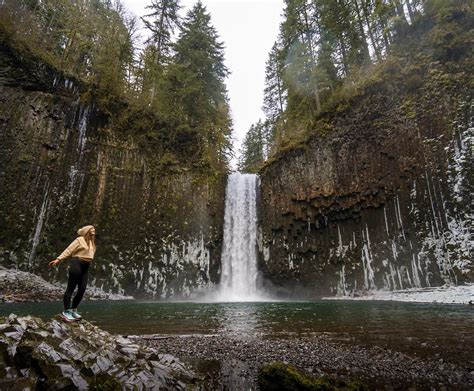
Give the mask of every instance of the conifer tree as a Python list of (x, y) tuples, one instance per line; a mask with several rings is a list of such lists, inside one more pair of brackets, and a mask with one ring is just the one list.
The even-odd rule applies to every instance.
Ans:
[(238, 169), (243, 172), (256, 173), (264, 162), (265, 157), (264, 125), (260, 119), (256, 124), (252, 124), (245, 136), (240, 153), (240, 158), (238, 164)]
[(284, 62), (283, 64), (281, 44), (278, 40), (273, 46), (270, 52), (266, 63), (265, 78), (264, 101), (263, 110), (266, 116), (271, 123), (275, 124), (278, 119), (281, 115), (286, 105), (286, 92), (284, 88), (282, 79)]
[(99, 33), (94, 44), (91, 49), (91, 77), (94, 82), (109, 93), (116, 95), (122, 95), (127, 92), (131, 69), (134, 61), (134, 36), (136, 32), (136, 20), (132, 17), (127, 17), (124, 6), (119, 2), (115, 2), (111, 8), (107, 8), (102, 11), (106, 12), (108, 23), (102, 25), (102, 19), (97, 20)]
[[(376, 31), (374, 27), (374, 24), (370, 17), (372, 12), (372, 0), (360, 0), (359, 12), (363, 19), (363, 23), (367, 30), (368, 35), (377, 60), (379, 62), (382, 58), (382, 51), (379, 43), (376, 38)], [(359, 0), (352, 0), (357, 2)]]
[(144, 16), (142, 19), (146, 27), (150, 30), (151, 34), (146, 43), (154, 48), (148, 48), (148, 54), (153, 53), (152, 62), (145, 62), (147, 77), (143, 86), (145, 93), (150, 93), (150, 103), (152, 106), (155, 99), (156, 90), (159, 89), (160, 80), (164, 71), (164, 67), (169, 60), (172, 50), (172, 41), (173, 33), (180, 23), (178, 14), (180, 7), (179, 0), (152, 0), (150, 5), (145, 7), (152, 12)]
[(313, 113), (319, 112), (321, 108), (320, 101), (320, 96), (316, 68), (314, 27), (309, 20), (306, 7), (306, 0), (285, 0), (286, 5), (284, 13), (285, 19), (281, 26), (280, 35), (282, 43), (282, 50), (281, 54), (284, 59), (284, 71), (282, 75), (284, 89), (287, 93), (287, 111), (290, 116), (299, 116), (302, 112), (309, 111)]
[(205, 161), (226, 164), (231, 147), (230, 139), (232, 124), (229, 111), (227, 93), (224, 81), (229, 72), (224, 63), (224, 48), (215, 29), (211, 24), (211, 18), (203, 4), (199, 1), (188, 13), (182, 25), (178, 39), (174, 47), (175, 54), (167, 72), (167, 83), (164, 89), (166, 97), (159, 105), (160, 111), (177, 124), (178, 137), (185, 143), (188, 141), (198, 139), (201, 147), (199, 152)]

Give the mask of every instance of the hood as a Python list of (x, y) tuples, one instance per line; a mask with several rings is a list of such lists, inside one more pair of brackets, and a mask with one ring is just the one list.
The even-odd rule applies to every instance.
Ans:
[(95, 226), (91, 225), (88, 225), (83, 227), (79, 229), (78, 228), (77, 234), (80, 236), (84, 236)]

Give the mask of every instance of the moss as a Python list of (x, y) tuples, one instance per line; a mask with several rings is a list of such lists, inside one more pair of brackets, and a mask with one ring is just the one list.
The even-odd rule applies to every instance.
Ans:
[(412, 119), (416, 117), (416, 107), (415, 103), (412, 98), (406, 98), (402, 103), (400, 107), (400, 109), (404, 112), (406, 117)]
[(179, 162), (176, 156), (173, 154), (169, 152), (167, 152), (161, 157), (160, 162), (160, 164), (165, 167), (167, 166), (171, 166), (179, 164)]
[(26, 162), (30, 163), (31, 162), (35, 161), (35, 158), (29, 154), (27, 153), (21, 153), (18, 157), (18, 159), (19, 163)]
[(369, 388), (355, 380), (347, 381), (325, 377), (316, 378), (307, 375), (289, 365), (279, 362), (267, 365), (260, 369), (258, 376), (258, 382), (259, 386), (262, 391), (346, 391), (365, 390)]
[(118, 391), (122, 389), (120, 382), (114, 378), (111, 378), (107, 376), (102, 375), (98, 375), (94, 377), (94, 378), (89, 384), (90, 389), (94, 391), (113, 391), (117, 390)]

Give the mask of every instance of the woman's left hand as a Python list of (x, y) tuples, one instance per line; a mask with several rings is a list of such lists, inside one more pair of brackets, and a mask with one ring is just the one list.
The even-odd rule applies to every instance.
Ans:
[(54, 260), (50, 262), (49, 263), (50, 268), (51, 266), (55, 266), (59, 264), (60, 262), (60, 260), (58, 259), (56, 259)]

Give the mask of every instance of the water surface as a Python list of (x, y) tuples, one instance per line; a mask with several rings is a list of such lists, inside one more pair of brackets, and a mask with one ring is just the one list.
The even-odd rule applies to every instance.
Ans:
[[(139, 301), (87, 301), (82, 304), (80, 309), (85, 319), (110, 332), (125, 335), (150, 334), (220, 334), (231, 335), (241, 338), (290, 338), (323, 334), (339, 342), (369, 346), (379, 346), (419, 356), (441, 358), (468, 365), (474, 365), (474, 306), (435, 304), (424, 304), (393, 302), (343, 301), (236, 303), (202, 303)], [(18, 315), (33, 315), (48, 320), (61, 310), (61, 302), (29, 303), (0, 304), (0, 317), (14, 312)]]

